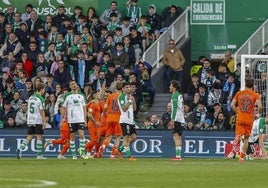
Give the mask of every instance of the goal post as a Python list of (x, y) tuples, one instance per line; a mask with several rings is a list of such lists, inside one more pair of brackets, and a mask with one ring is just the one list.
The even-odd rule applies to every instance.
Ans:
[(240, 89), (243, 90), (245, 89), (245, 79), (248, 73), (253, 79), (254, 77), (254, 90), (260, 94), (263, 107), (263, 117), (265, 117), (268, 113), (268, 103), (267, 105), (268, 100), (268, 96), (267, 92), (268, 86), (268, 72), (267, 74), (268, 68), (268, 55), (241, 55), (241, 74)]

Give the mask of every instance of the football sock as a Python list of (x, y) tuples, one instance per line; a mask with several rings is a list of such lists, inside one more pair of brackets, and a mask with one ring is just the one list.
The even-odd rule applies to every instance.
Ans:
[(111, 155), (115, 155), (116, 149), (118, 148), (114, 147), (112, 149)]
[(28, 144), (28, 140), (26, 139), (24, 140), (23, 141), (19, 148), (22, 152)]
[(244, 158), (246, 154), (245, 153), (241, 151), (240, 154), (240, 158)]
[(232, 152), (237, 153), (235, 152), (239, 152), (235, 150), (237, 150), (237, 146), (239, 143), (241, 139), (241, 136), (236, 136), (232, 144), (233, 144)]
[(176, 146), (176, 157), (181, 157), (181, 146)]
[(124, 147), (125, 152), (127, 157), (130, 158), (131, 156), (131, 154), (130, 147)]
[(65, 155), (65, 154), (68, 150), (70, 148), (70, 144), (69, 143), (65, 143), (67, 144), (63, 145), (63, 149), (62, 147), (60, 154), (61, 152), (61, 155)]
[(120, 147), (119, 145), (118, 151), (122, 152), (124, 149), (124, 145), (123, 143)]
[(70, 141), (70, 147), (72, 155), (72, 156), (76, 156), (75, 145), (75, 141)]
[(42, 151), (43, 145), (42, 144), (42, 140), (37, 140), (36, 145), (37, 152), (37, 156), (41, 156), (42, 155)]
[(81, 140), (83, 139), (78, 140), (80, 141), (79, 144), (80, 148), (82, 152), (82, 155), (86, 154), (85, 153), (85, 139)]

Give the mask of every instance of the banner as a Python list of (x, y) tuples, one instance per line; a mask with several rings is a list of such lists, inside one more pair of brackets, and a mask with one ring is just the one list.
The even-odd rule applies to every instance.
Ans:
[[(183, 157), (217, 157), (222, 158), (224, 155), (225, 144), (230, 142), (234, 137), (234, 132), (202, 131), (183, 131), (183, 145), (182, 150)], [(137, 140), (132, 144), (131, 148), (132, 154), (136, 157), (150, 157), (155, 158), (170, 157), (174, 157), (175, 153), (175, 147), (171, 131), (167, 130), (137, 130)], [(0, 136), (0, 157), (16, 157), (16, 150), (24, 139), (26, 138), (26, 130), (17, 130), (11, 129), (9, 130), (1, 129)], [(36, 141), (34, 138), (28, 145), (23, 152), (23, 157), (36, 157)], [(57, 145), (49, 145), (44, 152), (44, 156), (51, 157), (56, 157), (59, 153), (61, 147)], [(44, 140), (51, 139), (59, 138), (59, 130), (45, 130)], [(112, 142), (108, 147), (104, 156), (109, 156), (113, 145)], [(71, 155), (69, 150), (66, 155), (67, 157)], [(78, 141), (75, 145), (78, 146)], [(88, 139), (88, 136), (85, 137)]]
[(192, 25), (221, 25), (225, 24), (225, 0), (191, 0), (191, 3), (190, 8), (191, 6), (190, 20)]
[(19, 12), (21, 14), (25, 13), (25, 8), (28, 3), (32, 4), (34, 8), (41, 17), (48, 15), (52, 15), (53, 16), (57, 14), (57, 7), (60, 6), (64, 6), (66, 10), (66, 14), (69, 16), (73, 14), (74, 12), (74, 6), (78, 6), (82, 7), (83, 13), (86, 14), (87, 10), (90, 7), (94, 7), (97, 11), (98, 5), (98, 1), (96, 0), (81, 0), (77, 1), (67, 0), (33, 0), (29, 1), (15, 0), (0, 0), (0, 12), (2, 12), (6, 13), (7, 9), (7, 7), (11, 5), (15, 10), (15, 12)]

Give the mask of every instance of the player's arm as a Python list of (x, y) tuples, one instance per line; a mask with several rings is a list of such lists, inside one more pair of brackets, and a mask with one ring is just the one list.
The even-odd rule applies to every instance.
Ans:
[(41, 116), (43, 128), (44, 129), (46, 125), (45, 114), (45, 110), (44, 109), (40, 109), (40, 111), (39, 111)]
[(84, 112), (84, 118), (85, 122), (84, 123), (86, 128), (87, 126), (87, 109), (86, 105), (83, 106)]
[(237, 101), (234, 97), (231, 103), (231, 107), (235, 114), (237, 114), (237, 108), (236, 103), (237, 105)]

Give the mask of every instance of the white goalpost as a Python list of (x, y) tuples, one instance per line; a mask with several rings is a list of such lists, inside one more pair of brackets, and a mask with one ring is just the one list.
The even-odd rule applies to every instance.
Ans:
[(267, 92), (268, 86), (268, 76), (267, 72), (268, 68), (268, 55), (241, 55), (241, 90), (245, 89), (245, 80), (246, 76), (250, 76), (254, 78), (255, 82), (254, 84), (256, 88), (255, 89), (261, 96), (263, 107), (263, 116), (268, 115), (268, 108), (267, 110), (268, 104), (267, 106), (268, 98)]

